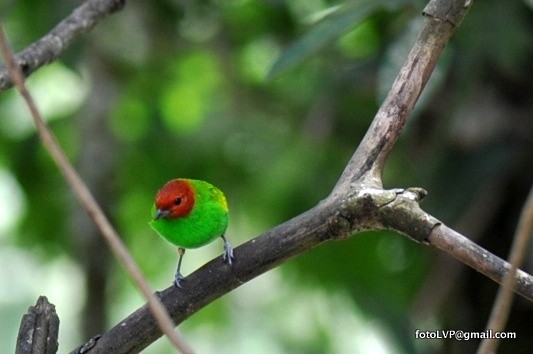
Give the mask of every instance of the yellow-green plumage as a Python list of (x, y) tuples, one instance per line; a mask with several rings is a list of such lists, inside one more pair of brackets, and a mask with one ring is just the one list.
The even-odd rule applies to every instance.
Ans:
[(198, 248), (211, 242), (220, 236), (224, 243), (224, 250), (223, 257), (231, 266), (233, 259), (233, 249), (224, 235), (228, 224), (228, 208), (225, 196), (218, 188), (204, 181), (189, 179), (175, 179), (168, 182), (157, 192), (154, 204), (152, 208), (152, 219), (149, 224), (161, 237), (177, 247), (180, 255), (174, 283), (177, 287), (181, 287), (181, 281), (184, 279), (180, 272), (181, 262), (186, 248)]
[[(206, 182), (200, 180), (182, 179), (190, 184), (194, 191), (195, 200), (193, 208), (188, 215), (171, 219), (167, 218), (152, 219), (150, 226), (162, 237), (174, 245), (185, 248), (196, 248), (207, 244), (224, 234), (228, 224), (228, 209), (226, 199), (223, 193), (216, 187)], [(152, 208), (152, 216), (155, 217), (157, 208), (155, 203)]]

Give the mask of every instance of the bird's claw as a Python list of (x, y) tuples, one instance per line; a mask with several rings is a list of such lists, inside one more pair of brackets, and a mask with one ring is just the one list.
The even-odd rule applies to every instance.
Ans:
[(224, 247), (223, 260), (227, 262), (230, 266), (232, 263), (235, 259), (233, 253), (233, 248), (229, 242), (225, 241), (224, 243)]
[(185, 277), (180, 273), (178, 273), (180, 272), (176, 273), (174, 283), (173, 281), (174, 286), (178, 288), (182, 288), (181, 282), (185, 281)]

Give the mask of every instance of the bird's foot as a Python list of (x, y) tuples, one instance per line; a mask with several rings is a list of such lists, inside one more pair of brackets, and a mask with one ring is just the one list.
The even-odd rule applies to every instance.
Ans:
[(179, 288), (183, 288), (181, 283), (185, 281), (185, 278), (181, 273), (177, 272), (175, 276), (175, 278), (173, 283), (175, 287)]
[(229, 242), (225, 239), (224, 240), (224, 247), (223, 260), (227, 262), (230, 266), (235, 259), (233, 253), (233, 248)]

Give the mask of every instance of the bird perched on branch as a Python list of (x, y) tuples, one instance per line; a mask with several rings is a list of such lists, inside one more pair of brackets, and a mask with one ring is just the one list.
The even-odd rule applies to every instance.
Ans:
[(220, 236), (224, 243), (223, 259), (230, 265), (234, 259), (232, 247), (225, 237), (225, 233), (228, 223), (228, 208), (225, 196), (218, 188), (204, 181), (191, 179), (180, 179), (169, 180), (157, 193), (152, 210), (152, 219), (149, 224), (159, 235), (172, 244), (178, 247), (179, 258), (174, 283), (179, 288), (184, 278), (180, 271), (182, 260), (186, 249), (201, 247), (211, 242)]

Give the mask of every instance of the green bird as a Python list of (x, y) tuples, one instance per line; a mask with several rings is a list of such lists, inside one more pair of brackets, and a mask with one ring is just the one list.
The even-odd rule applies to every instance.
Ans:
[(180, 271), (182, 260), (186, 249), (201, 247), (211, 242), (220, 236), (224, 243), (223, 259), (230, 265), (234, 259), (232, 247), (225, 237), (225, 233), (228, 223), (228, 208), (225, 196), (218, 188), (205, 181), (179, 178), (168, 181), (157, 193), (152, 210), (152, 219), (149, 224), (160, 236), (178, 248), (179, 259), (174, 282), (175, 287), (180, 287), (184, 278)]

